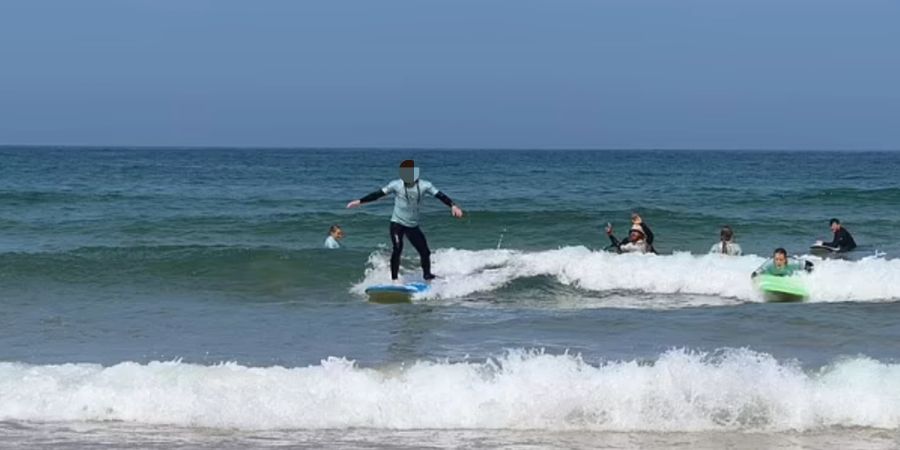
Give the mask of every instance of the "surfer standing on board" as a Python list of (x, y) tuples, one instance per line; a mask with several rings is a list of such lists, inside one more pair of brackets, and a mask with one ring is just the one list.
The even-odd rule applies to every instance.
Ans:
[(403, 237), (407, 238), (419, 254), (424, 280), (431, 280), (436, 277), (431, 271), (430, 252), (425, 235), (419, 227), (419, 218), (422, 198), (427, 194), (435, 197), (451, 208), (451, 214), (457, 218), (463, 217), (463, 211), (446, 195), (429, 182), (419, 178), (419, 169), (412, 160), (405, 160), (400, 165), (400, 179), (393, 180), (384, 187), (361, 198), (347, 203), (347, 208), (354, 208), (366, 203), (372, 202), (389, 194), (394, 194), (394, 208), (390, 223), (390, 235), (392, 244), (391, 265), (391, 278), (397, 283), (403, 244)]

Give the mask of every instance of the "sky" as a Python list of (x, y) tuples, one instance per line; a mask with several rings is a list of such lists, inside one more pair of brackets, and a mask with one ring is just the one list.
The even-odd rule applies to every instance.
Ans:
[(469, 148), (900, 149), (900, 2), (893, 0), (706, 0), (506, 0), (346, 0), (305, 1), (161, 0), (1, 0), (0, 5), (0, 144), (66, 145)]

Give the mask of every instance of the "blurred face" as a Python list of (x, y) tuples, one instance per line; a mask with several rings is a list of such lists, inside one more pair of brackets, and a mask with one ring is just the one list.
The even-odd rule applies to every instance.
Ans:
[(832, 231), (832, 232), (836, 232), (840, 229), (841, 225), (837, 223), (833, 223), (830, 227)]
[(779, 253), (775, 253), (773, 257), (773, 260), (776, 267), (781, 268), (785, 267), (787, 263), (787, 258), (785, 254)]
[(404, 183), (408, 184), (412, 184), (418, 179), (419, 175), (419, 168), (415, 167), (401, 167), (400, 170), (400, 177)]
[(339, 240), (343, 238), (344, 237), (344, 233), (342, 229), (339, 228), (337, 229), (331, 233), (332, 237), (333, 237), (337, 240)]
[(642, 239), (642, 234), (637, 231), (631, 231), (630, 234), (630, 240), (633, 242), (635, 242)]

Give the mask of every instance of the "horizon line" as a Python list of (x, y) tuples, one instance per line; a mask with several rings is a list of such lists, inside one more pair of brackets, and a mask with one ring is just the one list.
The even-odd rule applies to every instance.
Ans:
[(271, 146), (229, 145), (134, 145), (112, 144), (0, 144), (0, 149), (46, 149), (50, 148), (65, 149), (89, 149), (176, 150), (286, 150), (307, 151), (318, 150), (341, 151), (376, 150), (389, 151), (599, 151), (636, 151), (640, 152), (669, 151), (675, 152), (698, 151), (723, 152), (728, 151), (764, 152), (891, 152), (900, 151), (900, 147), (896, 148), (785, 148), (759, 148), (727, 147), (723, 148), (705, 147), (700, 148), (670, 147), (533, 147), (460, 147), (426, 146), (298, 146), (277, 145)]

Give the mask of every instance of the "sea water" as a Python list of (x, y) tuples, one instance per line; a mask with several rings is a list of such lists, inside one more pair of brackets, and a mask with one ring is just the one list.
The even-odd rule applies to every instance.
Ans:
[[(900, 154), (863, 152), (411, 150), (36, 148), (4, 147), (0, 157), (0, 446), (229, 447), (296, 445), (313, 448), (506, 447), (792, 448), (796, 447), (891, 448), (900, 444), (900, 238)], [(399, 161), (415, 158), (422, 175), (462, 206), (467, 216), (457, 221), (437, 199), (425, 199), (422, 222), (438, 278), (428, 294), (408, 304), (370, 304), (363, 293), (367, 285), (389, 281), (389, 198), (349, 211), (344, 205), (397, 179)], [(804, 304), (766, 304), (748, 276), (779, 245), (802, 257), (816, 239), (830, 240), (829, 218), (840, 217), (861, 247), (847, 259), (810, 258), (816, 270), (802, 275), (812, 295)], [(606, 222), (623, 238), (633, 210), (639, 212), (655, 233), (658, 255), (617, 255), (607, 250)], [(746, 255), (732, 258), (706, 254), (723, 224), (731, 225)], [(409, 280), (419, 277), (418, 256), (407, 242), (401, 274)], [(339, 251), (322, 248), (331, 224), (340, 224), (347, 234)]]

